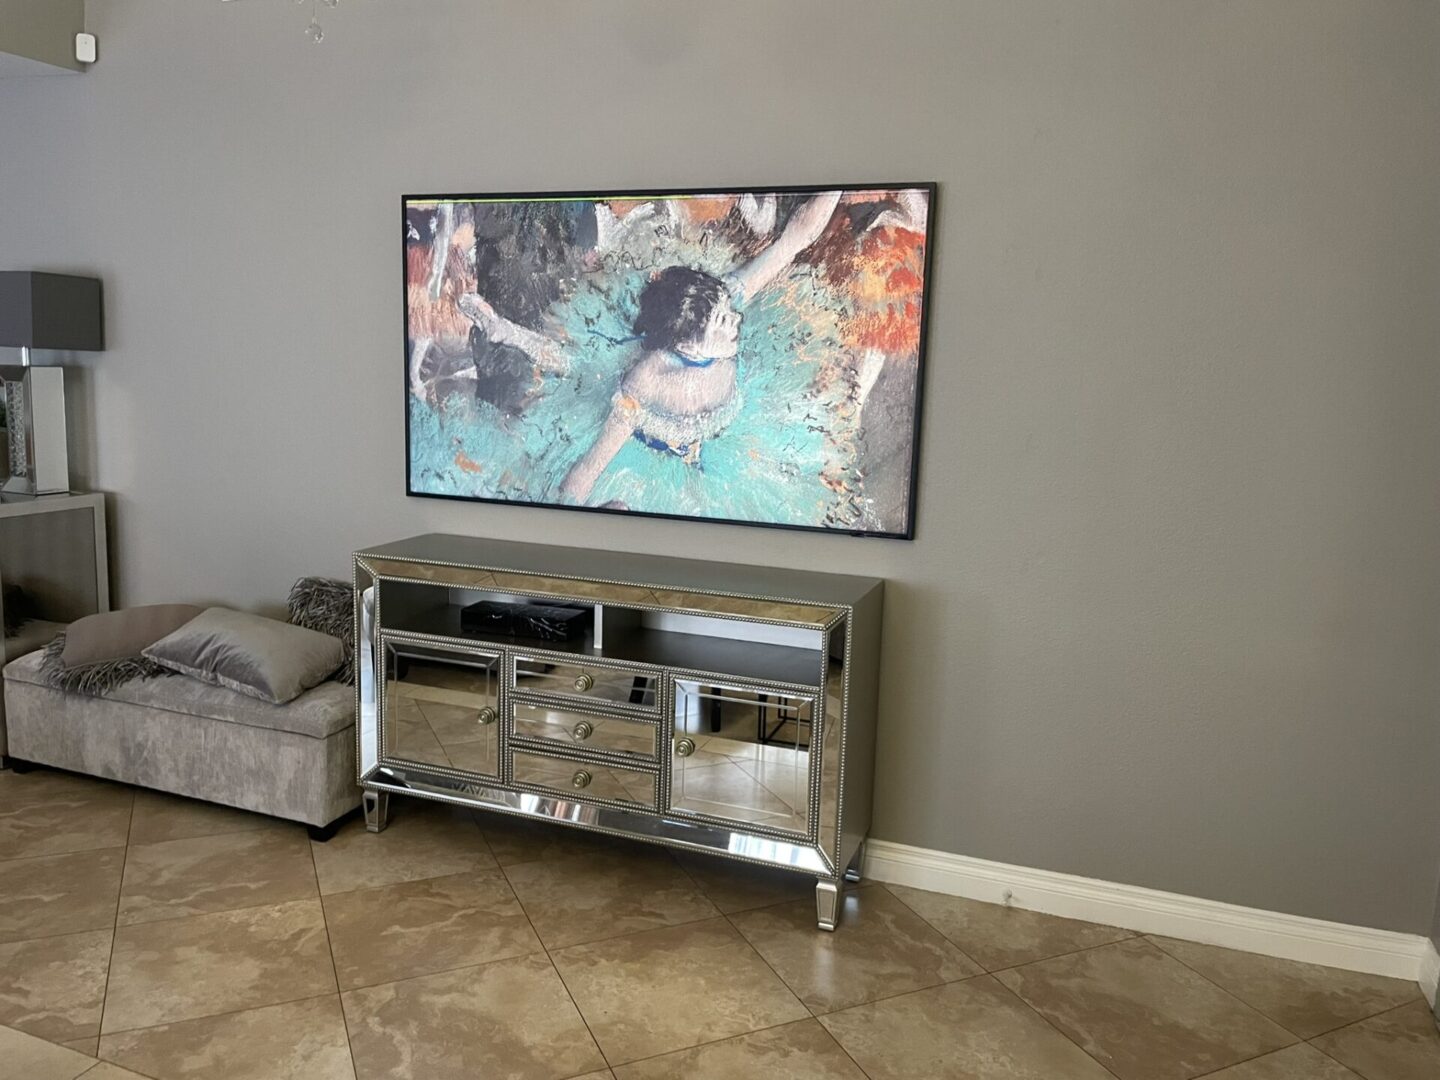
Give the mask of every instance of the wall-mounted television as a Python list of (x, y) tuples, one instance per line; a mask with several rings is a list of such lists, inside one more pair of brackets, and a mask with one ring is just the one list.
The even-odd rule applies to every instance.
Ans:
[(408, 195), (403, 198), (406, 347), (407, 494), (903, 538), (913, 537), (916, 467), (935, 186), (908, 184), (488, 195)]

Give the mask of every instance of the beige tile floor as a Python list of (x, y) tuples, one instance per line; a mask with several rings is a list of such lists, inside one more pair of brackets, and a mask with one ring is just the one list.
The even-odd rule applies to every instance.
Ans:
[(1440, 1038), (1415, 985), (984, 905), (898, 886), (864, 885), (848, 893), (838, 934), (818, 933), (806, 881), (720, 861), (424, 803), (397, 799), (388, 831), (375, 837), (352, 821), (327, 845), (311, 845), (300, 826), (99, 781), (39, 770), (0, 774), (0, 1077), (4, 1080), (376, 1080), (380, 1078), (560, 1080), (721, 1080), (768, 1076), (798, 1080), (1070, 1080), (1435, 1080), (1440, 1077)]

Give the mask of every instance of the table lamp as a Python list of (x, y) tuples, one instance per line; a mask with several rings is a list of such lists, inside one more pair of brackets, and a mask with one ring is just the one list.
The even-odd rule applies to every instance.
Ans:
[(9, 474), (0, 490), (7, 494), (51, 494), (70, 490), (63, 368), (31, 366), (31, 350), (98, 351), (103, 349), (102, 291), (100, 279), (27, 271), (0, 271), (0, 347), (19, 347), (20, 366), (0, 366), (0, 383), (8, 429)]

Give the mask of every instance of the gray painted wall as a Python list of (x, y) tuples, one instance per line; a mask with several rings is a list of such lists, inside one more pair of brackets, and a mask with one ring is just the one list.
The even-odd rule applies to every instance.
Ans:
[[(1440, 625), (1440, 304), (1440, 7), (1429, 1), (982, 2), (570, 0), (341, 4), (315, 48), (294, 5), (112, 0), (89, 13), (106, 53), (85, 80), (13, 80), (0, 87), (0, 265), (103, 273), (112, 348), (78, 373), (81, 477), (112, 492), (120, 601), (207, 600), (274, 605), (300, 573), (345, 573), (352, 548), (433, 529), (870, 574), (890, 578), (875, 836), (911, 844), (1411, 933), (1429, 928), (1439, 865)], [(917, 539), (913, 544), (405, 499), (403, 489), (401, 293), (397, 198), (405, 190), (519, 190), (842, 181), (934, 177), (941, 185)]]
[(75, 58), (74, 36), (85, 29), (85, 0), (0, 0), (0, 52), (77, 71), (85, 69)]

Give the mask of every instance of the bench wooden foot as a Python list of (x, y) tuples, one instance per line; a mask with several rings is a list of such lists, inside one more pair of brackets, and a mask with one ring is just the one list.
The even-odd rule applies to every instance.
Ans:
[(307, 831), (311, 840), (318, 843), (324, 843), (330, 840), (344, 823), (360, 814), (360, 808), (355, 808), (338, 817), (324, 826), (306, 825)]

